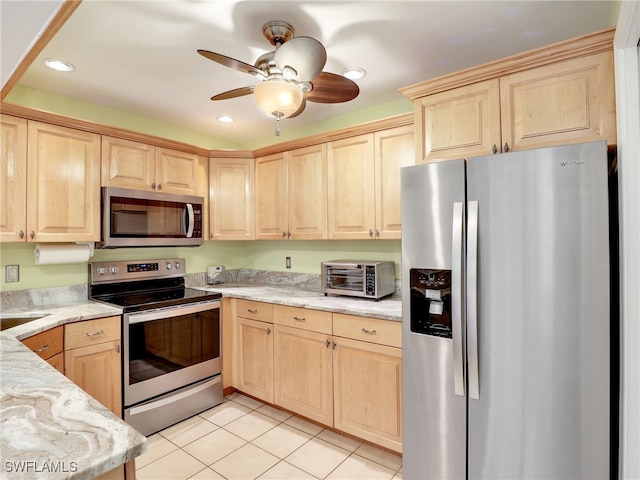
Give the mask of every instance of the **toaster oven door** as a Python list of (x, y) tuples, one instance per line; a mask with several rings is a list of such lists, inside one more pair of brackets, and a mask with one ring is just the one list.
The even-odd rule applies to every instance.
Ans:
[(355, 265), (351, 266), (347, 265), (340, 265), (338, 266), (325, 266), (326, 270), (326, 276), (325, 291), (343, 291), (364, 293), (365, 289), (365, 269), (363, 265)]

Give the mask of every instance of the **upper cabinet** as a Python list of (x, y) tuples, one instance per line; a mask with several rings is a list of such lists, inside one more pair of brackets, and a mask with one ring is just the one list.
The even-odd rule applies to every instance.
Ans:
[(504, 59), (402, 89), (402, 93), (413, 100), (416, 123), (416, 153), (418, 163), (574, 143), (605, 139), (610, 146), (616, 144), (614, 73), (612, 45), (613, 30), (607, 30)]
[(210, 239), (215, 240), (250, 240), (255, 239), (254, 174), (254, 159), (250, 158), (210, 158), (209, 196), (210, 200)]
[(328, 221), (329, 239), (399, 239), (401, 232), (400, 217), (400, 171), (402, 167), (415, 164), (414, 127), (409, 125), (330, 142), (328, 149)]
[(326, 145), (321, 144), (269, 155), (256, 159), (256, 239), (327, 239), (326, 227), (327, 211), (327, 176)]
[(2, 115), (2, 200), (0, 234), (1, 241), (67, 242), (100, 240), (100, 136), (93, 133)]
[(195, 195), (199, 194), (198, 181), (198, 172), (202, 173), (202, 159), (198, 155), (160, 147), (156, 147), (142, 143), (103, 135), (102, 142), (102, 186), (111, 186), (136, 189), (157, 191), (167, 193)]

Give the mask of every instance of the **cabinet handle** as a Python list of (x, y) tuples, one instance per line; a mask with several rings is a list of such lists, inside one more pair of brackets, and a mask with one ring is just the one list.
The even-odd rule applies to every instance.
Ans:
[(371, 335), (375, 335), (377, 333), (375, 329), (373, 330), (369, 330), (365, 328), (362, 328), (361, 331), (366, 334)]
[(335, 342), (332, 342), (332, 349), (335, 350), (336, 346), (337, 346)]
[(49, 344), (45, 344), (39, 349), (34, 351), (37, 353), (47, 351), (50, 347), (50, 345)]
[(380, 234), (378, 229), (375, 229), (375, 237), (378, 238), (380, 237)]
[(305, 317), (303, 317), (293, 316), (294, 320), (301, 322), (302, 322), (306, 321)]
[(160, 182), (157, 186), (157, 190), (160, 191), (162, 189), (162, 185)]
[(23, 239), (25, 235), (23, 230), (20, 230), (19, 234), (19, 238), (22, 239)]
[(330, 340), (328, 338), (326, 341), (326, 346), (328, 349), (331, 344)]
[(151, 185), (152, 190), (156, 190), (156, 185), (154, 181)]
[(282, 237), (283, 239), (287, 237), (287, 232), (283, 231), (282, 233)]
[(503, 150), (505, 153), (510, 151), (510, 147), (509, 147), (508, 143), (505, 142)]
[(373, 233), (372, 229), (369, 229), (369, 237), (371, 238), (373, 237)]
[(494, 144), (492, 149), (492, 153), (495, 154), (497, 153), (498, 149), (496, 144)]
[(290, 239), (291, 235), (291, 233), (289, 232), (287, 232), (287, 239)]
[(119, 354), (121, 352), (121, 348), (120, 345), (116, 345), (116, 352)]
[(34, 239), (35, 235), (35, 231), (34, 233), (33, 229), (30, 233), (30, 238), (33, 239)]
[(271, 330), (268, 326), (267, 331), (267, 335), (270, 335), (271, 334)]
[(95, 337), (104, 334), (104, 331), (102, 330), (97, 330), (99, 331), (91, 332), (87, 332), (86, 335), (90, 337)]
[(257, 312), (257, 310), (253, 309), (247, 309), (248, 312), (252, 314), (256, 314)]

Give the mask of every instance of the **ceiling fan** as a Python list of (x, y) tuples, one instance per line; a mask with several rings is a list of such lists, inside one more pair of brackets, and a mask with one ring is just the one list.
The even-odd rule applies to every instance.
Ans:
[(257, 105), (262, 111), (276, 119), (276, 135), (279, 134), (279, 119), (297, 117), (305, 108), (307, 101), (322, 103), (338, 103), (350, 101), (359, 94), (359, 87), (354, 81), (340, 75), (322, 71), (327, 59), (326, 50), (320, 42), (313, 38), (305, 36), (295, 37), (295, 29), (288, 23), (280, 20), (267, 22), (263, 27), (263, 35), (276, 49), (262, 55), (251, 65), (224, 55), (201, 49), (197, 50), (199, 54), (222, 65), (260, 78), (263, 81), (255, 85), (242, 87), (224, 92), (210, 97), (214, 101), (223, 100), (253, 94)]

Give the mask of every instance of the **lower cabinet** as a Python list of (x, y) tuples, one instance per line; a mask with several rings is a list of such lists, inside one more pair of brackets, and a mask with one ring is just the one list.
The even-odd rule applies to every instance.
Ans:
[(402, 368), (401, 323), (397, 322), (245, 300), (236, 300), (233, 361), (233, 387), (256, 398), (276, 405), (307, 418), (397, 452), (402, 452)]
[(120, 338), (121, 320), (119, 316), (85, 321), (65, 325), (64, 332), (65, 351), (64, 356), (65, 375), (86, 392), (118, 416), (122, 416), (121, 357), (121, 342)]
[[(328, 312), (275, 305), (274, 310), (274, 374), (275, 404), (326, 425), (333, 425), (333, 380), (332, 341), (331, 330), (332, 314)], [(292, 322), (296, 326), (289, 326)]]

